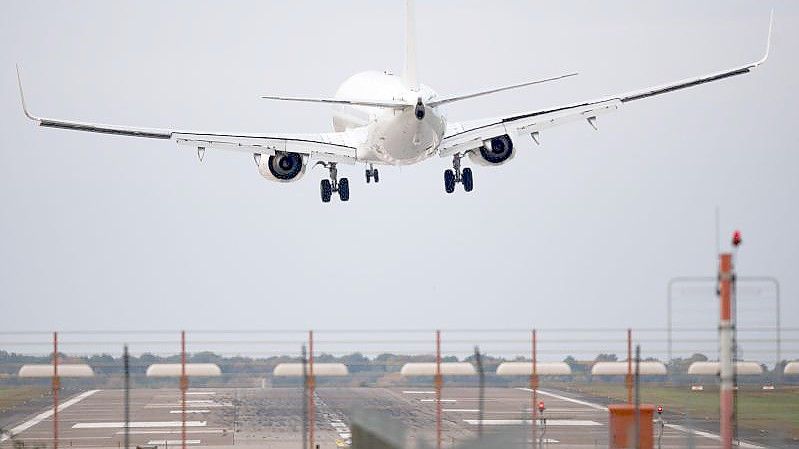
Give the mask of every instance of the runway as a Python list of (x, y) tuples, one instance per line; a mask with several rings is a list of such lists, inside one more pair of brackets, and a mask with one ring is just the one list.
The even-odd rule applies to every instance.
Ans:
[[(193, 447), (254, 446), (277, 449), (300, 448), (302, 439), (302, 390), (298, 388), (246, 389), (193, 389), (187, 396), (187, 445)], [(363, 417), (379, 417), (402, 428), (411, 447), (422, 439), (435, 448), (435, 393), (428, 388), (319, 387), (316, 396), (316, 440), (321, 449), (334, 448), (351, 437), (350, 425)], [(475, 438), (481, 423), (485, 434), (512, 433), (528, 446), (532, 434), (529, 420), (531, 401), (529, 390), (521, 388), (489, 388), (485, 389), (483, 421), (479, 421), (479, 396), (476, 388), (445, 387), (442, 396), (442, 438), (444, 447), (452, 447)], [(121, 390), (91, 390), (66, 398), (59, 414), (61, 448), (120, 448), (123, 444), (123, 395)], [(544, 389), (537, 395), (545, 404), (546, 427), (537, 427), (537, 435), (549, 448), (587, 448), (608, 447), (608, 415), (604, 406), (566, 393)], [(180, 394), (177, 389), (136, 389), (131, 392), (131, 446), (156, 445), (160, 448), (181, 446)], [(18, 439), (28, 445), (52, 447), (52, 412), (45, 409), (13, 427)], [(694, 448), (715, 449), (720, 446), (715, 435), (708, 433), (689, 435), (682, 423), (667, 423), (662, 436), (662, 448), (688, 447), (690, 437)], [(11, 448), (11, 441), (4, 441), (1, 448)], [(761, 446), (744, 444), (744, 448), (757, 449)]]

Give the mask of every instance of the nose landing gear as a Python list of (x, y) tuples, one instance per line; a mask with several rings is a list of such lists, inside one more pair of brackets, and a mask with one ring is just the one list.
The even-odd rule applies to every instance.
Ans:
[(446, 193), (454, 193), (456, 183), (462, 183), (465, 191), (470, 193), (474, 188), (472, 168), (465, 168), (461, 170), (461, 160), (464, 155), (458, 153), (453, 156), (453, 169), (447, 169), (444, 173), (444, 184)]
[(349, 200), (349, 185), (348, 178), (343, 178), (338, 181), (337, 174), (336, 162), (325, 163), (320, 161), (320, 164), (329, 170), (330, 179), (323, 179), (320, 184), (320, 190), (322, 202), (326, 203), (330, 202), (333, 193), (337, 192), (341, 201), (345, 202)]
[(368, 169), (365, 170), (366, 182), (370, 183), (372, 179), (373, 179), (375, 183), (379, 183), (379, 173), (378, 169), (374, 168), (372, 164), (370, 164)]

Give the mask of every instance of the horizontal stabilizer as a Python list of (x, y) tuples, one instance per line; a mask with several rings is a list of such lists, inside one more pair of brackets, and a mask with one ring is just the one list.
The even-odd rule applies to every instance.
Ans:
[(432, 107), (459, 101), (504, 91), (515, 89), (532, 85), (545, 83), (562, 79), (578, 75), (578, 72), (568, 74), (525, 82), (523, 83), (500, 87), (468, 94), (455, 96), (432, 101), (427, 104)]
[(415, 106), (415, 103), (411, 104), (399, 101), (379, 101), (348, 99), (324, 98), (291, 97), (275, 96), (261, 96), (262, 99), (299, 102), (331, 104), (359, 106), (387, 108), (396, 108), (400, 109)]

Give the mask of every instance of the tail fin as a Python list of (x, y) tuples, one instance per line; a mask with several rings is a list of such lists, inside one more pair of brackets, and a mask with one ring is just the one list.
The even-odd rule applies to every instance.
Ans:
[(415, 11), (414, 0), (406, 0), (406, 11), (405, 34), (406, 44), (405, 53), (405, 63), (403, 79), (408, 88), (418, 92), (419, 88), (417, 75), (416, 52), (416, 38)]

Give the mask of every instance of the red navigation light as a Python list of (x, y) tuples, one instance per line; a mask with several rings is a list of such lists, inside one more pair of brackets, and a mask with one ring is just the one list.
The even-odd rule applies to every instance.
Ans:
[(732, 237), (732, 242), (733, 246), (737, 247), (738, 246), (742, 243), (742, 238), (741, 233), (739, 230), (735, 230)]
[(663, 409), (662, 405), (659, 405), (657, 408), (657, 412), (659, 415), (663, 413)]
[(538, 404), (538, 408), (540, 412), (544, 412), (545, 408), (545, 406), (544, 401), (540, 401)]

